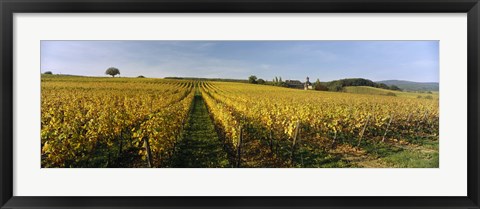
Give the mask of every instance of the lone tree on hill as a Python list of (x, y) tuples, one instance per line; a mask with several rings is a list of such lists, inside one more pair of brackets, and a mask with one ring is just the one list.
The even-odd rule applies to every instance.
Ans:
[(115, 75), (119, 75), (120, 73), (119, 69), (114, 67), (111, 67), (107, 69), (105, 73), (105, 74), (110, 75), (113, 77), (115, 77)]

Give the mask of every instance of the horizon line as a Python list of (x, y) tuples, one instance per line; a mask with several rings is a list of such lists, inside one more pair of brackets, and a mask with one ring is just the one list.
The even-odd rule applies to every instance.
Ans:
[[(176, 76), (154, 77), (149, 77), (144, 75), (132, 76), (123, 76), (119, 75), (121, 76), (116, 76), (116, 78), (136, 78), (139, 76), (143, 76), (146, 78), (164, 79), (173, 78), (179, 78), (190, 79), (188, 78), (197, 79), (216, 79), (235, 80), (241, 80), (248, 81), (248, 78), (231, 78), (209, 77), (196, 77), (180, 76)], [(321, 81), (322, 82), (330, 82), (338, 80), (349, 79), (364, 79), (369, 80), (374, 82), (389, 81), (402, 81), (420, 83), (435, 83), (439, 84), (441, 82), (437, 81), (413, 81), (411, 80), (393, 79), (378, 80), (376, 81), (368, 78), (360, 77), (344, 77), (346, 78), (333, 79), (335, 80)], [(66, 74), (59, 73), (55, 74), (51, 74), (54, 75), (75, 76), (88, 77), (109, 78), (112, 76), (105, 75), (99, 76), (101, 75), (88, 75), (70, 74)], [(298, 80), (296, 79), (285, 79), (281, 76), (275, 76), (285, 81), (288, 80)], [(258, 78), (256, 79), (262, 79), (268, 82), (271, 82), (271, 79), (265, 79), (256, 77)], [(41, 73), (41, 75), (46, 75), (43, 73)], [(310, 80), (310, 82), (316, 82), (311, 80)], [(312, 79), (315, 80), (317, 79)]]

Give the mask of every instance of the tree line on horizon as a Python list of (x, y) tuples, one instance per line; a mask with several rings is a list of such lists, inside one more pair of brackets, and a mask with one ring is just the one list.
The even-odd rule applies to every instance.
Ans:
[[(350, 78), (342, 79), (326, 82), (321, 82), (318, 78), (312, 85), (314, 90), (325, 91), (342, 91), (344, 87), (351, 86), (367, 86), (384, 89), (398, 91), (402, 91), (402, 89), (395, 85), (388, 85), (381, 83), (374, 82), (370, 80), (361, 78)], [(248, 79), (248, 83), (254, 84), (269, 85), (284, 87), (292, 87), (285, 81), (283, 81), (281, 77), (277, 77), (273, 78), (271, 82), (268, 82), (262, 79), (257, 78), (255, 75), (251, 75)]]
[[(403, 91), (398, 86), (394, 85), (388, 85), (381, 83), (374, 82), (370, 80), (361, 78), (350, 78), (342, 79), (326, 82), (321, 82), (318, 78), (312, 85), (314, 90), (323, 91), (342, 91), (344, 87), (351, 86), (367, 86), (384, 89), (398, 91)], [(285, 81), (283, 81), (281, 77), (277, 77), (273, 78), (271, 82), (265, 80), (254, 75), (248, 77), (247, 82), (252, 84), (269, 85), (284, 87), (292, 87)], [(108, 67), (104, 74), (114, 77), (117, 75), (121, 75), (119, 69), (115, 67)], [(215, 79), (207, 79), (209, 80), (218, 81), (245, 82), (244, 80), (236, 79), (224, 79), (219, 78)], [(193, 78), (171, 77), (165, 77), (165, 79), (203, 79), (201, 78)], [(45, 74), (53, 75), (52, 71), (47, 71), (43, 73)], [(137, 78), (145, 78), (142, 74)]]

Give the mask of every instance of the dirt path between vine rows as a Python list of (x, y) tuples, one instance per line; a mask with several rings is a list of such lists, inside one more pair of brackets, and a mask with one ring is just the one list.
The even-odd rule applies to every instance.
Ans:
[(227, 153), (223, 150), (223, 146), (215, 130), (214, 124), (209, 115), (204, 101), (198, 89), (194, 98), (193, 107), (184, 135), (178, 145), (173, 162), (173, 167), (180, 168), (213, 168), (230, 167), (230, 164), (228, 160)]

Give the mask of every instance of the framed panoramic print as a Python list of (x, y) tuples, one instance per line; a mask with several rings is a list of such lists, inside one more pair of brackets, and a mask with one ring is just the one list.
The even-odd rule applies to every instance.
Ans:
[(284, 207), (289, 208), (479, 208), (478, 114), (479, 74), (479, 1), (475, 0), (372, 1), (368, 0), (312, 1), (269, 0), (247, 1), (188, 0), (182, 1), (154, 0), (142, 1), (120, 0), (68, 1), (59, 0), (19, 1), (1, 0), (1, 75), (0, 198), (1, 208), (270, 208)]

